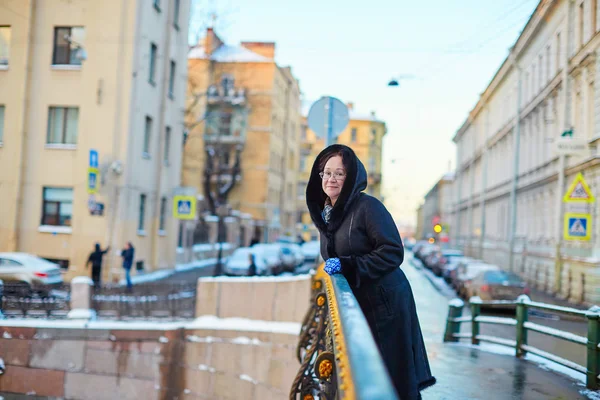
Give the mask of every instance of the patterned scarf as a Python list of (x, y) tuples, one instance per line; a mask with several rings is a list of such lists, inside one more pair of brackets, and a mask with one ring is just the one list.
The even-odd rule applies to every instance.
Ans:
[(322, 217), (325, 223), (328, 224), (330, 219), (331, 212), (333, 208), (331, 201), (328, 197), (325, 202), (324, 208), (322, 212)]

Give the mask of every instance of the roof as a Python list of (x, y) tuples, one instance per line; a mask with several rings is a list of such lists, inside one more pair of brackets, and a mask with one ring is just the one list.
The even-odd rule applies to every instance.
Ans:
[[(223, 44), (214, 51), (210, 56), (210, 60), (218, 62), (273, 62), (274, 60), (252, 51), (242, 46), (234, 46)], [(188, 59), (208, 59), (204, 46), (199, 46), (192, 47), (188, 53)]]
[[(386, 123), (377, 117), (374, 112), (372, 113), (366, 113), (358, 111), (353, 109), (349, 109), (349, 116), (350, 120), (361, 121), (369, 121), (381, 123)], [(315, 101), (303, 100), (302, 103), (302, 114), (304, 117), (308, 117), (308, 114), (312, 105)]]

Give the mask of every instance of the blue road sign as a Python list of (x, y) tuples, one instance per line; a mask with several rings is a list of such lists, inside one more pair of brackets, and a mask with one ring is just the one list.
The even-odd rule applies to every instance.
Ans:
[(91, 149), (89, 153), (89, 167), (92, 168), (98, 168), (98, 153), (96, 150), (92, 149)]
[(310, 109), (307, 120), (310, 129), (320, 138), (325, 138), (326, 146), (332, 144), (334, 139), (338, 137), (340, 133), (344, 131), (349, 122), (349, 114), (347, 106), (337, 98), (331, 97), (323, 97), (313, 104)]

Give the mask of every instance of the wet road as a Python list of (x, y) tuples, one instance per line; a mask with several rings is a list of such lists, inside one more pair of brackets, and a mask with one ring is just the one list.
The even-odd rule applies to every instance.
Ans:
[[(438, 381), (436, 385), (423, 392), (423, 400), (484, 399), (488, 400), (521, 399), (587, 399), (581, 392), (585, 389), (581, 384), (562, 374), (542, 368), (532, 361), (519, 359), (511, 355), (498, 354), (471, 347), (466, 343), (454, 344), (442, 342), (448, 308), (449, 296), (440, 293), (423, 274), (412, 266), (409, 255), (406, 262), (402, 267), (411, 283), (415, 298), (432, 370)], [(494, 350), (493, 346), (486, 346), (489, 350)], [(497, 350), (506, 351), (505, 347)], [(535, 345), (532, 338), (529, 342)]]

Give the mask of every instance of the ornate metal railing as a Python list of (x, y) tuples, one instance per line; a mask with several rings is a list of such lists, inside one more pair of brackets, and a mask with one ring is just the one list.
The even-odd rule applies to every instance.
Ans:
[(33, 287), (25, 283), (16, 283), (6, 282), (0, 285), (1, 301), (0, 308), (5, 318), (65, 318), (70, 310), (70, 288), (69, 284), (65, 284), (46, 286), (39, 285)]
[(331, 400), (335, 399), (386, 400), (398, 399), (366, 320), (355, 297), (345, 278), (339, 274), (330, 277), (321, 266), (313, 278), (312, 287), (313, 294), (311, 304), (303, 322), (297, 349), (297, 357), (301, 365), (290, 392), (290, 400)]
[[(478, 296), (470, 298), (469, 303), (471, 311), (471, 316), (462, 316), (464, 304), (462, 300), (456, 299), (450, 301), (449, 310), (444, 338), (444, 342), (456, 342), (462, 339), (470, 339), (472, 344), (477, 345), (481, 342), (487, 342), (514, 347), (516, 357), (524, 357), (528, 352), (586, 375), (586, 387), (593, 390), (600, 389), (600, 307), (594, 306), (587, 311), (541, 303), (531, 301), (528, 296), (522, 295), (515, 301), (482, 301)], [(562, 340), (582, 345), (587, 347), (587, 366), (583, 366), (535, 347), (528, 344), (528, 331), (550, 336)], [(585, 337), (528, 321), (529, 310), (539, 310), (577, 317), (587, 321), (588, 328), (587, 337)], [(516, 327), (516, 340), (480, 334), (480, 324), (507, 325)], [(516, 318), (507, 318), (492, 316), (485, 316), (481, 314), (482, 307), (494, 308), (499, 307), (516, 306)], [(471, 333), (460, 333), (461, 323), (471, 323)]]
[(196, 294), (197, 290), (196, 281), (188, 282), (149, 283), (137, 286), (131, 291), (127, 291), (123, 286), (106, 285), (92, 289), (92, 308), (96, 311), (98, 318), (107, 319), (190, 319), (195, 317)]

